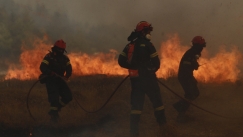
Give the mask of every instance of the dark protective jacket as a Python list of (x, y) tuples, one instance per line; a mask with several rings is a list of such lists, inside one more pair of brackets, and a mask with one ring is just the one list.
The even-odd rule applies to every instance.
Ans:
[[(144, 74), (155, 74), (155, 73), (160, 67), (160, 61), (158, 57), (158, 54), (154, 46), (150, 41), (145, 38), (141, 37), (138, 37), (137, 39), (126, 45), (121, 54), (119, 55), (118, 62), (121, 67), (128, 69), (138, 70), (139, 74), (139, 75)], [(128, 57), (129, 46), (130, 44), (134, 44), (134, 50), (130, 59)]]
[(72, 74), (72, 66), (71, 66), (69, 58), (65, 55), (64, 54), (59, 56), (53, 54), (53, 52), (51, 52), (46, 55), (41, 63), (40, 68), (41, 72), (45, 75), (49, 75), (54, 72), (55, 73), (60, 76), (64, 76), (65, 74), (65, 77), (69, 78)]
[(193, 71), (198, 69), (199, 65), (197, 61), (198, 57), (202, 54), (201, 53), (197, 51), (199, 50), (195, 50), (195, 48), (191, 47), (193, 48), (191, 48), (185, 52), (185, 53), (182, 58), (179, 65), (178, 75), (178, 79), (181, 81), (189, 79), (195, 79), (193, 75)]

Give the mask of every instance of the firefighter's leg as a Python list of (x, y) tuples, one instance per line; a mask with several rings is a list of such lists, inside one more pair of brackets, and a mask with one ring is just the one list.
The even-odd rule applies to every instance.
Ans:
[(146, 93), (153, 105), (154, 110), (154, 114), (158, 123), (161, 125), (165, 124), (166, 122), (166, 118), (165, 114), (164, 107), (162, 100), (161, 94), (160, 93), (160, 89), (156, 78), (152, 78), (148, 80), (147, 83)]
[[(184, 97), (189, 101), (192, 101), (196, 99), (199, 95), (199, 91), (197, 87), (197, 83), (195, 81), (191, 80), (182, 82), (180, 82), (183, 89), (185, 93)], [(173, 105), (174, 108), (178, 111), (177, 122), (185, 122), (189, 120), (189, 117), (186, 117), (185, 112), (186, 114), (186, 112), (190, 106), (190, 103), (184, 100), (181, 100), (179, 101), (174, 104)]]
[(61, 99), (59, 101), (59, 105), (58, 108), (60, 112), (60, 109), (70, 102), (72, 99), (72, 94), (70, 90), (70, 89), (66, 83), (62, 83), (61, 89), (60, 92)]
[(153, 78), (149, 80), (148, 84), (148, 88), (146, 92), (146, 93), (148, 96), (153, 105), (154, 110), (154, 114), (159, 125), (158, 127), (159, 127), (157, 134), (158, 137), (170, 136), (174, 136), (176, 132), (177, 132), (175, 127), (168, 123), (167, 124), (165, 113), (165, 111), (162, 99), (160, 92), (160, 89), (157, 80), (157, 78)]
[(199, 90), (197, 86), (197, 82), (196, 82), (193, 80), (192, 79), (187, 87), (184, 87), (185, 91), (185, 98), (192, 101), (196, 99), (199, 95), (199, 93), (200, 95)]
[(139, 125), (140, 117), (142, 112), (144, 101), (145, 94), (142, 90), (141, 92), (141, 84), (140, 86), (139, 81), (135, 80), (131, 80), (132, 89), (131, 94), (131, 105), (130, 122), (130, 131), (131, 135), (135, 136), (138, 135), (139, 131)]
[(50, 104), (50, 109), (48, 113), (51, 117), (51, 121), (52, 120), (56, 122), (59, 117), (58, 113), (59, 97), (58, 86), (54, 83), (56, 82), (49, 82), (45, 84), (47, 85), (46, 86), (48, 95), (48, 100)]
[[(192, 93), (191, 95), (192, 91), (192, 85), (190, 81), (189, 80), (185, 80), (183, 81), (179, 81), (185, 93), (184, 97), (188, 100), (190, 101), (191, 99)], [(180, 115), (181, 114), (185, 113), (188, 109), (190, 105), (187, 101), (183, 100), (179, 100), (179, 101), (173, 104), (173, 106), (177, 111)]]
[(130, 131), (131, 135), (138, 135), (139, 133), (139, 124), (140, 118), (142, 111), (140, 110), (131, 110), (130, 119)]
[[(189, 80), (185, 82), (181, 82), (182, 87), (185, 93), (184, 97), (189, 101), (192, 101), (196, 99), (199, 95), (199, 90), (197, 86), (197, 83), (192, 79), (193, 80)], [(181, 100), (175, 104), (174, 105), (174, 106), (177, 110), (179, 112), (183, 112), (187, 111), (190, 105), (190, 103), (184, 100)]]

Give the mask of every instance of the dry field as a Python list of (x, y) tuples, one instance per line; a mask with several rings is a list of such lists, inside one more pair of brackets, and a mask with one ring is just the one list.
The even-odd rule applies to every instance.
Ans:
[[(125, 137), (129, 136), (129, 123), (130, 101), (130, 82), (128, 78), (104, 108), (96, 113), (87, 113), (81, 109), (75, 99), (60, 112), (60, 120), (58, 124), (51, 123), (47, 114), (49, 107), (45, 86), (39, 83), (35, 86), (31, 92), (29, 100), (29, 106), (32, 113), (36, 119), (35, 121), (29, 116), (26, 105), (26, 100), (27, 94), (30, 88), (35, 81), (31, 80), (26, 81), (12, 80), (4, 81), (0, 82), (0, 137), (27, 137), (31, 130), (34, 137)], [(199, 106), (218, 114), (229, 117), (230, 118), (223, 118), (210, 114), (192, 106), (187, 114), (192, 120), (185, 123), (178, 123), (175, 121), (177, 113), (172, 106), (179, 98), (161, 85), (161, 93), (166, 109), (166, 114), (169, 124), (175, 127), (174, 131), (177, 137), (243, 137), (243, 86), (240, 80), (235, 83), (229, 83), (227, 82), (219, 84), (213, 83), (199, 83), (200, 95), (198, 99), (193, 102)], [(111, 77), (103, 75), (98, 75), (94, 76), (87, 76), (74, 78), (68, 83), (72, 91), (73, 95), (82, 106), (89, 111), (94, 111), (100, 108), (111, 94), (115, 88), (124, 77), (115, 76)], [(151, 104), (146, 97), (143, 113), (140, 124), (140, 133), (141, 137), (157, 137), (158, 126), (153, 115), (153, 109)], [(176, 78), (171, 78), (167, 80), (159, 79), (165, 84), (180, 95), (184, 95)]]

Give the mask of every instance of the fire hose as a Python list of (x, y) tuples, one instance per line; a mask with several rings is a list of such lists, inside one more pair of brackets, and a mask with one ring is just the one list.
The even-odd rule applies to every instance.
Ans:
[(88, 113), (95, 113), (99, 111), (105, 107), (107, 103), (108, 103), (119, 88), (123, 83), (129, 76), (126, 76), (117, 86), (115, 89), (106, 101), (100, 108), (94, 111), (88, 111), (83, 107), (81, 106), (75, 97), (74, 98), (78, 104), (81, 109)]
[(221, 115), (207, 110), (199, 106), (184, 98), (179, 95), (174, 91), (163, 83), (158, 79), (157, 80), (158, 82), (167, 89), (175, 95), (181, 99), (185, 101), (195, 107), (201, 110), (216, 116), (229, 119), (241, 119), (239, 118), (234, 118)]
[[(95, 113), (99, 111), (105, 107), (107, 103), (108, 103), (119, 88), (129, 76), (129, 75), (127, 76), (120, 82), (112, 93), (102, 106), (98, 109), (94, 111), (89, 111), (87, 110), (81, 105), (80, 104), (76, 98), (74, 97), (73, 97), (77, 103), (80, 108), (84, 111), (88, 113)], [(29, 97), (32, 90), (37, 83), (41, 80), (49, 76), (45, 76), (41, 78), (34, 82), (34, 83), (29, 90), (27, 96), (26, 103), (28, 112), (30, 116), (34, 121), (36, 120), (32, 114), (29, 107)], [(64, 77), (59, 76), (57, 77), (59, 77), (65, 82), (67, 81), (62, 78)], [(69, 87), (67, 86), (69, 89), (71, 91)]]
[[(184, 98), (179, 95), (174, 91), (166, 85), (163, 83), (158, 79), (157, 80), (158, 82), (167, 89), (175, 95), (181, 99), (185, 101), (191, 105), (201, 110), (216, 116), (229, 119), (240, 119), (238, 118), (234, 118), (225, 116), (212, 112), (201, 107)], [(129, 76), (129, 75), (127, 76), (120, 82), (112, 93), (102, 106), (98, 109), (94, 111), (89, 111), (84, 108), (78, 101), (74, 96), (74, 98), (80, 108), (84, 111), (88, 113), (95, 113), (99, 111), (105, 107), (106, 105), (110, 100), (119, 88), (123, 83)], [(35, 119), (32, 114), (29, 107), (29, 97), (31, 92), (34, 87), (34, 86), (43, 78), (39, 79), (33, 84), (29, 90), (28, 94), (27, 95), (27, 108), (30, 116), (34, 121)], [(60, 76), (59, 76), (62, 80), (66, 82), (66, 80), (65, 80)], [(42, 78), (48, 77), (46, 76)]]

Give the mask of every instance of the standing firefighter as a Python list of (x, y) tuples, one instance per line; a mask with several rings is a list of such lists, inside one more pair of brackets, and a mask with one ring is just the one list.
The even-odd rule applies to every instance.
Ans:
[(157, 80), (155, 72), (160, 68), (160, 61), (158, 55), (154, 46), (150, 41), (151, 36), (150, 33), (153, 29), (150, 23), (144, 21), (140, 21), (137, 25), (135, 30), (131, 34), (128, 38), (129, 43), (125, 47), (121, 54), (119, 56), (118, 62), (121, 67), (128, 69), (129, 74), (131, 82), (132, 91), (131, 92), (131, 102), (130, 125), (130, 132), (132, 136), (138, 136), (138, 130), (139, 122), (143, 107), (145, 97), (145, 93), (148, 96), (153, 105), (154, 110), (154, 114), (160, 126), (163, 127), (166, 123), (166, 119), (159, 86)]
[[(192, 40), (192, 47), (188, 50), (185, 53), (182, 58), (180, 62), (178, 74), (178, 79), (185, 93), (184, 96), (187, 100), (192, 101), (196, 99), (199, 95), (199, 90), (197, 86), (197, 81), (193, 75), (193, 71), (196, 70), (198, 70), (199, 65), (197, 61), (201, 55), (201, 53), (204, 47), (206, 47), (206, 43), (204, 38), (200, 36), (195, 36)], [(185, 112), (187, 111), (190, 105), (187, 101), (183, 100), (181, 100), (172, 105), (177, 111), (178, 112), (177, 121), (180, 122), (186, 122)]]
[[(59, 117), (58, 113), (61, 109), (63, 107), (72, 100), (72, 95), (70, 90), (66, 82), (71, 75), (72, 73), (72, 66), (71, 66), (69, 58), (65, 55), (64, 54), (66, 46), (66, 43), (62, 40), (57, 40), (49, 53), (46, 55), (41, 63), (40, 67), (41, 73), (42, 71), (42, 76), (46, 76), (42, 82), (46, 84), (46, 87), (48, 95), (48, 100), (50, 104), (50, 111), (47, 113), (51, 116), (51, 120), (55, 122), (57, 121)], [(60, 99), (58, 98), (61, 97)]]

